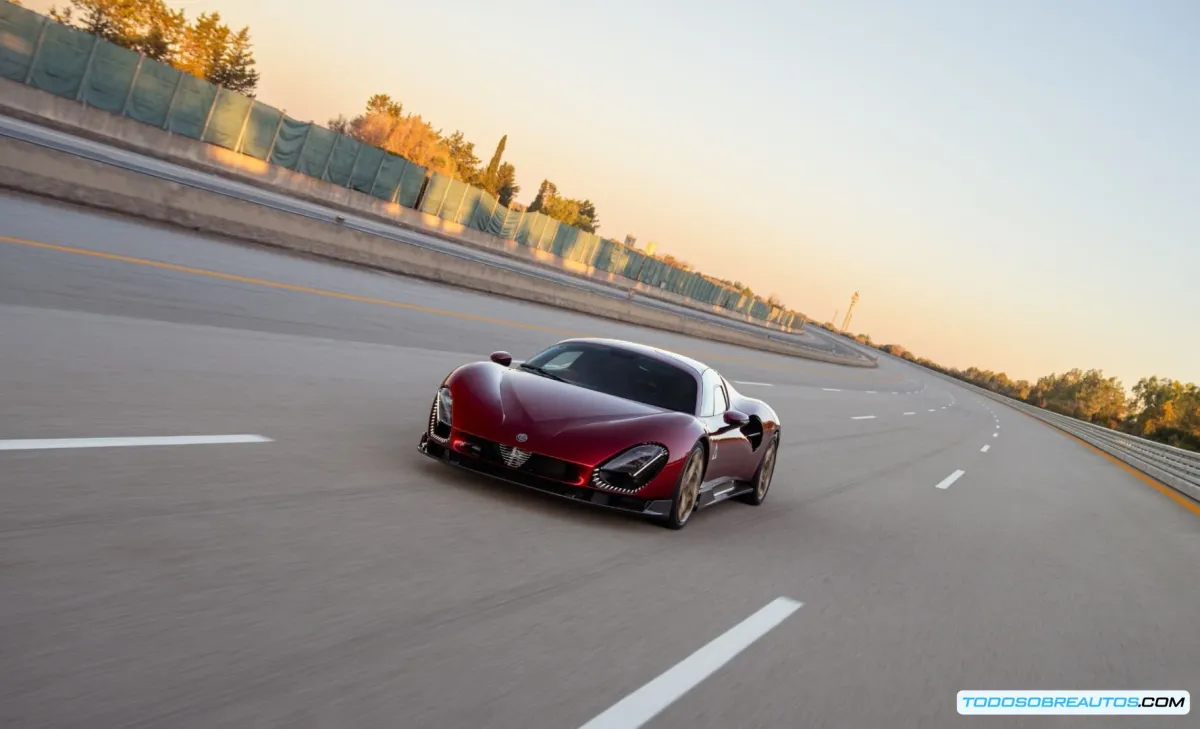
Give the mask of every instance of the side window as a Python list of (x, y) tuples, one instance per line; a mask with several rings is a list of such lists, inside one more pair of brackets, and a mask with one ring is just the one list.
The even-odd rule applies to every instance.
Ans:
[(702, 377), (703, 402), (700, 416), (709, 417), (724, 413), (728, 406), (726, 395), (721, 385), (720, 377), (711, 369), (705, 371)]
[(702, 400), (700, 414), (703, 417), (713, 416), (715, 407), (714, 392), (707, 371), (702, 378), (701, 386)]

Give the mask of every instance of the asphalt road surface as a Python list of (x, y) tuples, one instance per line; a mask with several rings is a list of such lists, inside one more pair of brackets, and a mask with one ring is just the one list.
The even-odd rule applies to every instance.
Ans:
[[(3, 196), (0, 206), (0, 331), (0, 727), (283, 727), (576, 729), (580, 727), (716, 727), (1195, 726), (1196, 718), (973, 718), (956, 714), (956, 692), (974, 689), (1200, 689), (1200, 520), (1196, 514), (1068, 435), (887, 357), (878, 370), (853, 369), (756, 352)], [(700, 356), (779, 409), (786, 432), (772, 491), (762, 507), (730, 503), (702, 512), (681, 532), (545, 497), (440, 466), (414, 451), (435, 387), (450, 368), (505, 348), (519, 358), (572, 334), (623, 336)], [(250, 435), (241, 442), (76, 448), (96, 438), (161, 438)]]

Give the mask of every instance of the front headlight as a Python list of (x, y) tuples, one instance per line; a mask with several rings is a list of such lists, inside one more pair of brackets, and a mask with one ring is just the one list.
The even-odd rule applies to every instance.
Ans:
[(597, 470), (605, 482), (614, 487), (625, 489), (639, 488), (649, 482), (661, 469), (666, 464), (668, 452), (666, 448), (657, 444), (643, 444), (629, 449), (601, 464)]
[(449, 427), (452, 423), (453, 404), (449, 387), (443, 387), (439, 390), (437, 402), (437, 421)]

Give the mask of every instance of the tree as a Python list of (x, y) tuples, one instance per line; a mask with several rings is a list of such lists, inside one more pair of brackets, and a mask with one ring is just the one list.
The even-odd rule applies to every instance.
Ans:
[(497, 195), (499, 188), (499, 170), (502, 158), (506, 145), (508, 135), (504, 135), (499, 142), (495, 151), (484, 173), (480, 182), (480, 186), (485, 190), (494, 195)]
[[(383, 149), (443, 175), (455, 176), (456, 168), (446, 141), (440, 132), (418, 115), (404, 113), (402, 104), (385, 94), (373, 94), (368, 100), (362, 113), (349, 120), (345, 133), (363, 143)], [(340, 122), (345, 117), (337, 117), (331, 124)]]
[(600, 227), (594, 204), (589, 200), (577, 200), (560, 196), (556, 186), (548, 180), (543, 180), (538, 192), (528, 209), (529, 212), (539, 212), (566, 224), (577, 227), (586, 232), (593, 233)]
[(497, 196), (500, 204), (507, 208), (510, 206), (514, 198), (520, 191), (520, 187), (516, 181), (515, 167), (510, 163), (505, 162), (501, 165), (498, 171), (498, 192)]
[(557, 197), (557, 189), (555, 184), (544, 178), (535, 197), (527, 209), (527, 212), (533, 213), (542, 211), (548, 199)]
[(212, 69), (207, 78), (210, 82), (241, 93), (253, 98), (260, 76), (255, 68), (256, 62), (253, 56), (248, 27), (242, 27), (229, 41), (224, 53)]
[(387, 94), (374, 94), (367, 99), (366, 108), (366, 114), (380, 114), (395, 119), (400, 119), (403, 114), (403, 107), (402, 103), (395, 101)]
[(1195, 385), (1155, 376), (1148, 378), (1142, 378), (1133, 388), (1134, 397), (1131, 406), (1137, 408), (1137, 414), (1129, 420), (1129, 429), (1132, 433), (1178, 447), (1200, 450), (1200, 389)]
[(480, 174), (479, 169), (480, 160), (474, 155), (474, 143), (465, 141), (463, 131), (457, 131), (445, 140), (451, 160), (455, 168), (455, 178), (468, 184), (478, 183)]
[(177, 65), (182, 70), (210, 82), (252, 96), (259, 80), (259, 75), (255, 68), (248, 27), (235, 33), (221, 21), (220, 13), (200, 13), (194, 23), (185, 30)]
[(338, 114), (338, 116), (329, 120), (326, 125), (330, 130), (336, 133), (346, 135), (350, 135), (350, 120), (343, 115)]
[(576, 220), (572, 224), (589, 233), (595, 233), (600, 227), (599, 221), (594, 204), (589, 200), (585, 199), (578, 204)]
[(57, 21), (99, 36), (115, 44), (143, 54), (210, 82), (253, 96), (259, 80), (248, 27), (235, 32), (222, 22), (219, 13), (203, 13), (190, 25), (182, 10), (170, 10), (163, 0), (69, 0), (70, 5), (61, 11), (52, 6), (50, 16)]
[(70, 5), (61, 11), (52, 6), (48, 15), (58, 22), (75, 27), (121, 46), (164, 62), (171, 63), (185, 32), (187, 22), (183, 11), (171, 11), (162, 0), (69, 0)]

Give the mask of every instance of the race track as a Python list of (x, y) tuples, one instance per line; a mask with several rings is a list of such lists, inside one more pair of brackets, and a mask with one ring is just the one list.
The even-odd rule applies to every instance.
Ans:
[[(883, 357), (877, 370), (854, 369), (757, 352), (148, 226), (12, 196), (0, 196), (0, 611), (0, 727), (280, 727), (577, 729), (586, 725), (664, 729), (771, 727), (1107, 726), (1093, 717), (972, 720), (955, 712), (956, 692), (971, 689), (1200, 689), (1200, 517), (1129, 471), (1056, 430), (913, 367)], [(746, 392), (767, 398), (781, 414), (785, 435), (772, 492), (761, 508), (730, 503), (702, 512), (681, 532), (545, 497), (443, 467), (415, 452), (434, 389), (449, 369), (505, 348), (520, 358), (572, 334), (620, 337), (672, 348), (709, 361)], [(780, 597), (801, 604), (755, 634), (724, 664), (708, 665), (688, 657)], [(91, 448), (18, 440), (255, 435), (252, 442)], [(637, 691), (677, 665), (675, 685)], [(1193, 716), (1153, 718), (1153, 726), (1195, 726)]]

